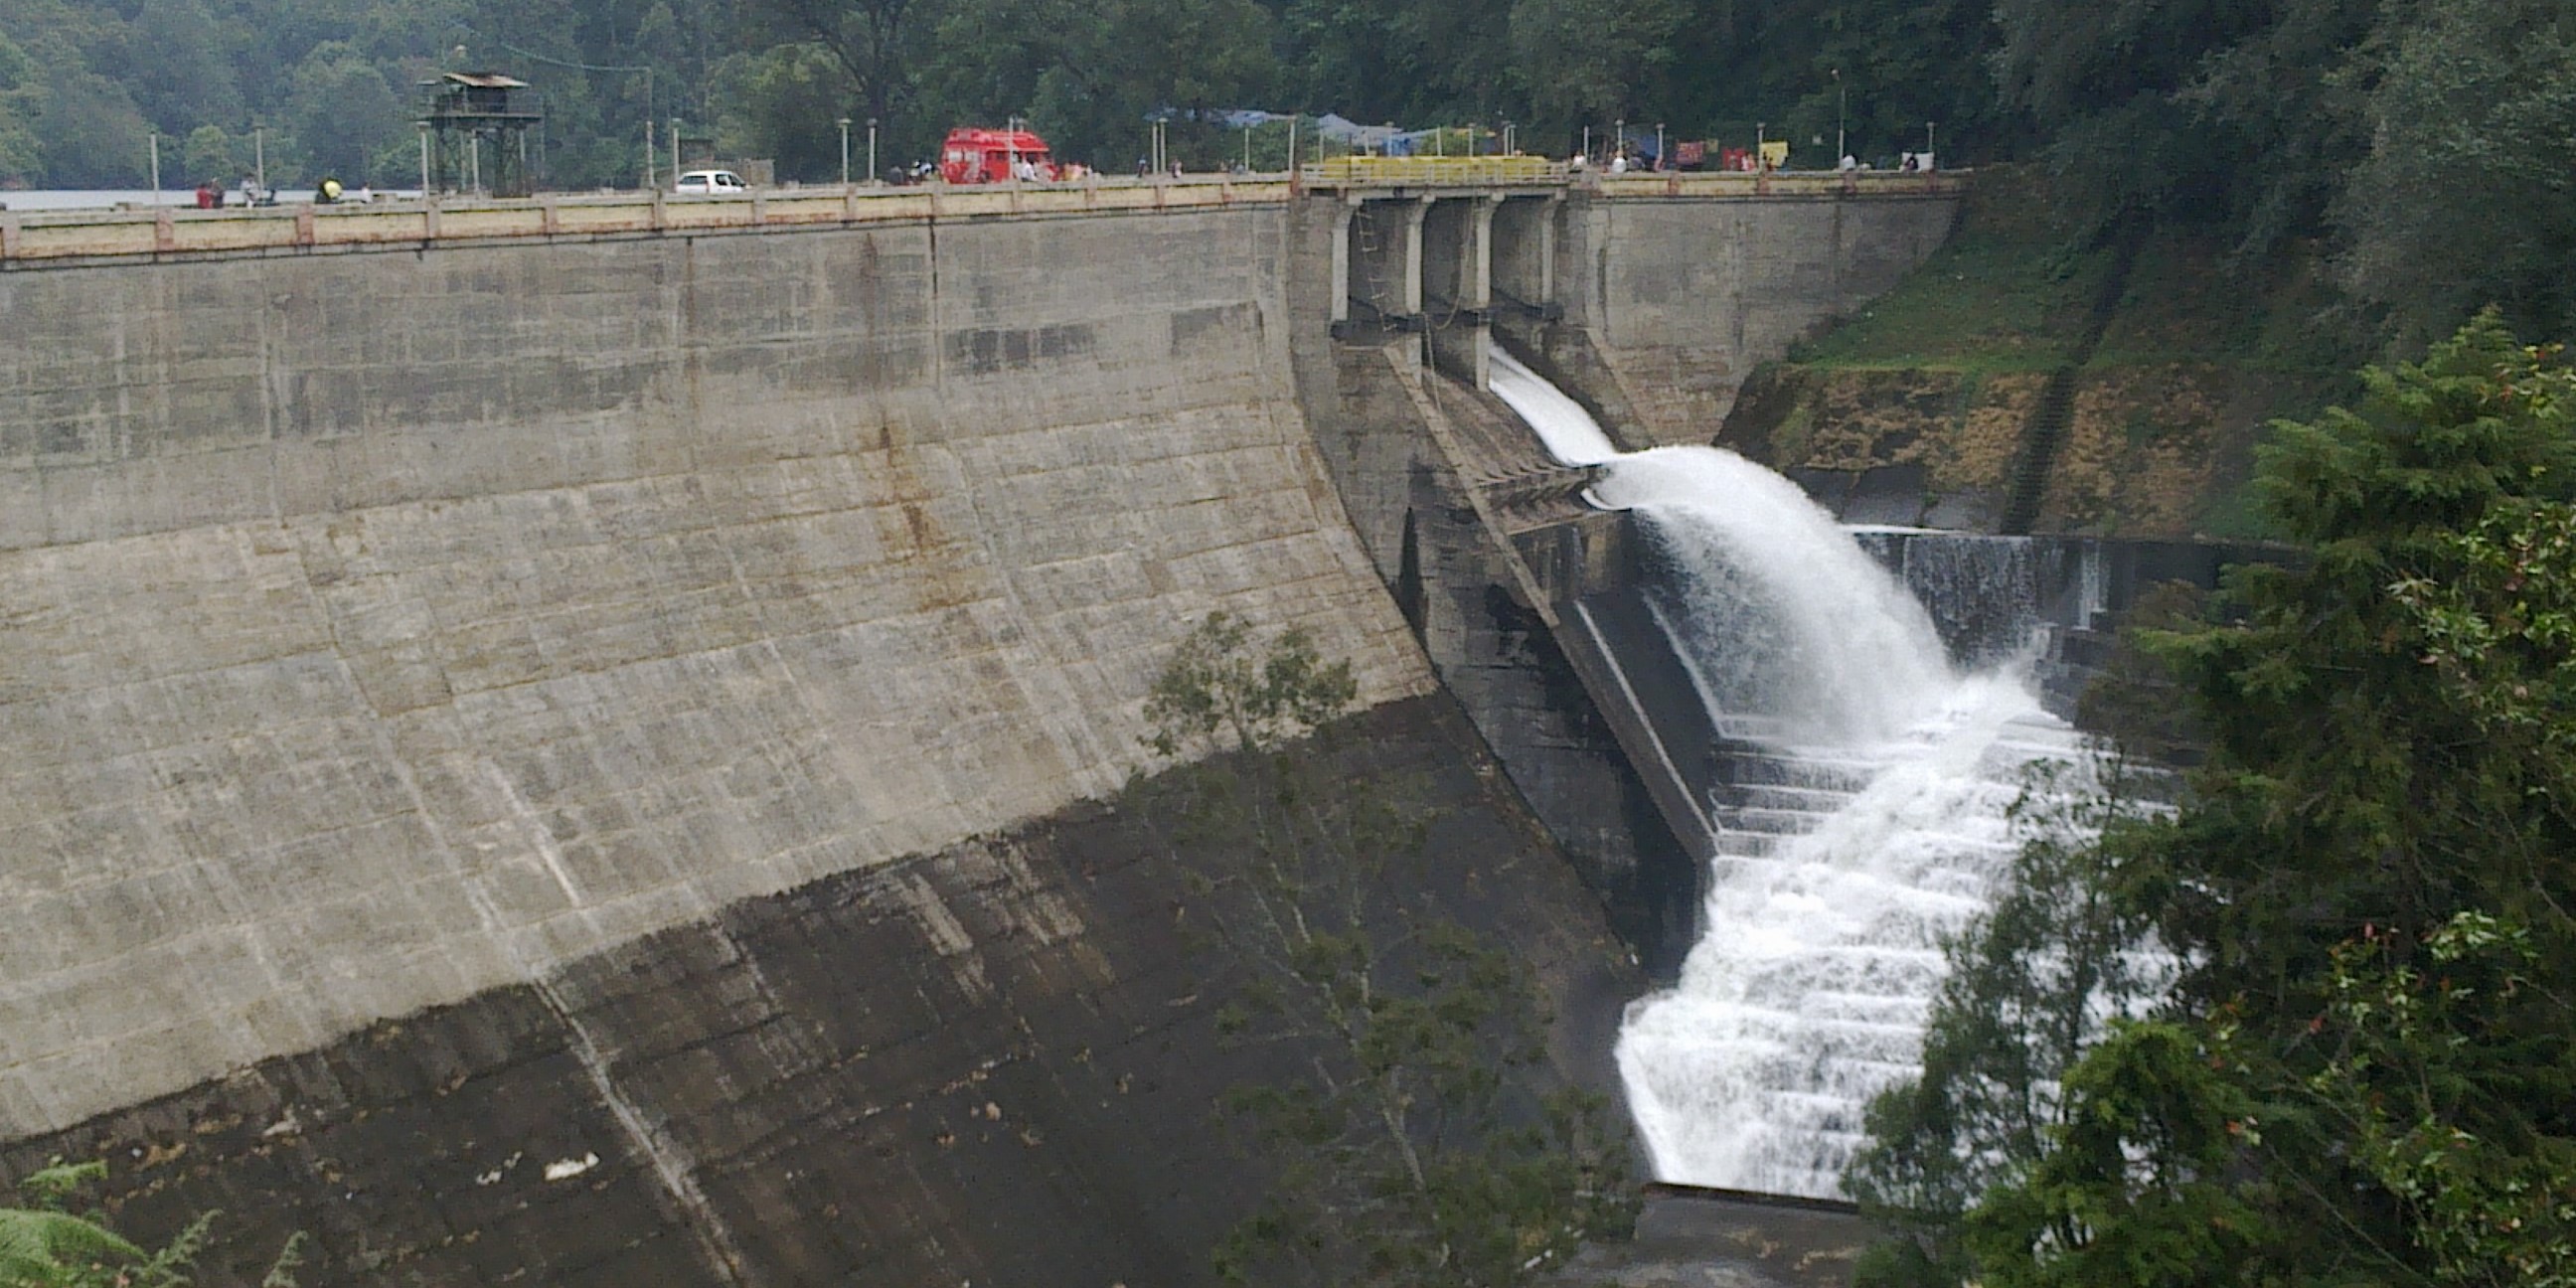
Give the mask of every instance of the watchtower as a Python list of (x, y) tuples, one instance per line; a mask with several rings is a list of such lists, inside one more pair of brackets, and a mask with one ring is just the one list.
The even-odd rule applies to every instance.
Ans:
[(492, 72), (452, 72), (420, 83), (426, 105), (418, 124), (423, 131), (424, 183), (433, 192), (483, 192), (502, 197), (525, 197), (534, 190), (526, 131), (543, 120), (524, 81)]

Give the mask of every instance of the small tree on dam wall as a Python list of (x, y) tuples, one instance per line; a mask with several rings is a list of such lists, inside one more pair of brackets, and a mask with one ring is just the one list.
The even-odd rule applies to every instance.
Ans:
[(1259, 1209), (1220, 1241), (1215, 1267), (1229, 1283), (1357, 1285), (1493, 1285), (1526, 1282), (1561, 1265), (1586, 1238), (1625, 1237), (1636, 1215), (1627, 1151), (1601, 1097), (1558, 1085), (1543, 1071), (1544, 1008), (1523, 963), (1449, 914), (1426, 841), (1438, 817), (1426, 784), (1387, 774), (1353, 782), (1331, 775), (1329, 751), (1357, 694), (1348, 662), (1323, 660), (1301, 631), (1256, 644), (1244, 622), (1221, 613), (1204, 620), (1166, 665), (1146, 706), (1156, 753), (1194, 759), (1131, 789), (1150, 816), (1173, 819), (1174, 846), (1225, 857), (1194, 868), (1170, 858), (1176, 877), (1213, 912), (1199, 942), (1216, 986), (1232, 994), (1218, 1021), (1228, 1040), (1275, 1053), (1274, 1077), (1230, 1089), (1217, 1112), (1272, 1183)]

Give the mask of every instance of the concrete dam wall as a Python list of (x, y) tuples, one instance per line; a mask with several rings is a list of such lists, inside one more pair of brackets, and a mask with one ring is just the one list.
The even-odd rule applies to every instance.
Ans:
[[(1332, 220), (1250, 199), (1207, 209), (915, 218), (787, 231), (582, 237), (10, 267), (0, 280), (0, 735), (8, 739), (0, 1021), (0, 1172), (105, 1153), (138, 1229), (169, 1229), (207, 1207), (248, 1215), (208, 1282), (236, 1283), (283, 1230), (312, 1231), (323, 1253), (306, 1282), (911, 1283), (1197, 1282), (1208, 1243), (1260, 1187), (1205, 1126), (1214, 1093), (1259, 1064), (1222, 1046), (1177, 864), (1225, 864), (1101, 804), (1146, 769), (1146, 689), (1181, 638), (1217, 609), (1354, 660), (1371, 737), (1346, 772), (1420, 771), (1437, 782), (1444, 867), (1420, 896), (1512, 937), (1557, 1008), (1559, 1067), (1583, 1077), (1636, 980), (1548, 800), (1617, 787), (1577, 843), (1618, 848), (1650, 814), (1581, 695), (1506, 614), (1530, 518), (1478, 554), (1468, 495), (1494, 480), (1429, 449), (1419, 368), (1329, 338)], [(1708, 226), (1581, 214), (1512, 217), (1587, 269), (1519, 288), (1610, 296), (1642, 266), (1711, 255)], [(1569, 307), (1553, 331), (1577, 389), (1608, 404), (1702, 344)], [(1488, 246), (1497, 283), (1531, 276), (1527, 236)], [(1439, 625), (1413, 544), (1464, 624)], [(1946, 202), (1914, 202), (1913, 224), (1946, 229)], [(1852, 254), (1839, 232), (1791, 256)]]
[(1159, 217), (1148, 258), (1115, 218), (603, 243), (14, 275), (0, 279), (0, 308), (23, 324), (10, 347), (6, 693), (13, 923), (0, 968), (0, 1135), (45, 1130), (390, 1016), (537, 976), (577, 956), (828, 874), (926, 850), (1114, 790), (1142, 762), (1140, 700), (1167, 651), (1206, 612), (1224, 607), (1268, 628), (1302, 624), (1357, 665), (1370, 703), (1426, 691), (1430, 679), (1337, 513), (1287, 393), (1276, 209)]

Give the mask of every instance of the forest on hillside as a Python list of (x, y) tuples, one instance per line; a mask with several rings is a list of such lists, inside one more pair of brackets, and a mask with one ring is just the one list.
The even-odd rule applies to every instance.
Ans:
[[(2576, 331), (2565, 265), (2576, 244), (2576, 13), (2560, 0), (2161, 0), (2114, 4), (2040, 0), (0, 0), (0, 187), (140, 187), (157, 132), (166, 183), (238, 178), (262, 154), (270, 181), (402, 182), (416, 171), (417, 82), (445, 70), (499, 70), (531, 81), (544, 101), (539, 175), (558, 190), (641, 182), (648, 121), (712, 141), (720, 156), (774, 158), (780, 178), (837, 179), (841, 118), (878, 122), (881, 167), (926, 156), (950, 125), (1027, 118), (1068, 157), (1119, 170), (1145, 151), (1149, 115), (1171, 116), (1175, 156), (1197, 167), (1241, 156), (1247, 139), (1200, 115), (1244, 108), (1498, 131), (1508, 122), (1527, 149), (1561, 154), (1616, 127), (1743, 143), (1760, 127), (1797, 145), (1795, 164), (1832, 166), (1836, 138), (1865, 160), (1932, 143), (1947, 163), (2044, 160), (2091, 203), (2099, 227), (2130, 216), (2215, 226), (2251, 255), (2295, 239), (2325, 239), (2356, 296), (2412, 342), (2446, 334), (2481, 303), (2553, 335)], [(1252, 143), (1275, 164), (1286, 144), (1283, 126)]]

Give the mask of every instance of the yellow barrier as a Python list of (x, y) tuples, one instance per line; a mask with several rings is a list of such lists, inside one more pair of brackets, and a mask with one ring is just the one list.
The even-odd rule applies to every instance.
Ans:
[(1356, 156), (1329, 160), (1304, 168), (1303, 177), (1308, 186), (1333, 187), (1451, 186), (1456, 185), (1541, 184), (1564, 180), (1566, 167), (1542, 157), (1520, 156), (1456, 157), (1384, 157)]

